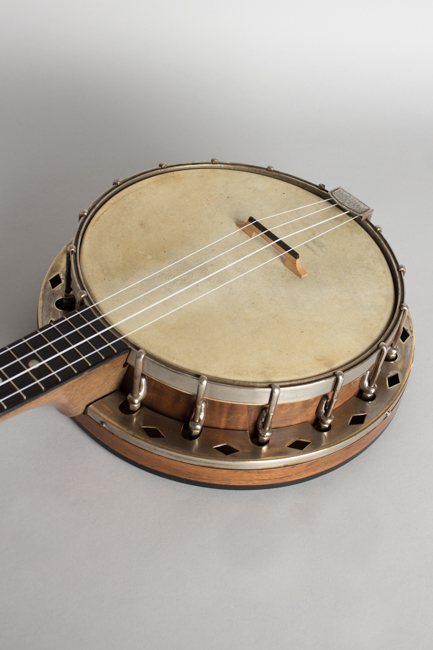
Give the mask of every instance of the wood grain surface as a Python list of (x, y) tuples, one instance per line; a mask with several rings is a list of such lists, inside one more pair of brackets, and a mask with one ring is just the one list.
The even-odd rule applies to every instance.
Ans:
[(126, 371), (125, 364), (128, 352), (126, 352), (88, 371), (33, 399), (29, 400), (23, 404), (0, 415), (0, 419), (5, 420), (24, 411), (41, 406), (52, 405), (65, 415), (73, 417), (82, 413), (89, 404), (116, 390), (119, 386)]
[(77, 422), (101, 443), (121, 456), (143, 467), (161, 474), (190, 482), (216, 486), (239, 487), (261, 487), (284, 484), (309, 478), (330, 470), (344, 463), (358, 454), (374, 441), (388, 425), (395, 414), (400, 402), (397, 402), (390, 415), (362, 438), (340, 450), (318, 459), (292, 465), (269, 469), (249, 469), (241, 470), (212, 468), (184, 463), (166, 458), (149, 452), (118, 437), (86, 415), (76, 417)]
[[(228, 403), (206, 398), (206, 426), (213, 428), (247, 431), (254, 430), (258, 418), (262, 410), (268, 404), (250, 404)], [(195, 404), (196, 396), (180, 391), (154, 379), (148, 377), (148, 392), (142, 404), (148, 408), (169, 417), (186, 422), (190, 419)], [(288, 426), (307, 421), (311, 423), (315, 421), (317, 408), (322, 396), (296, 402), (277, 404), (273, 420), (273, 426), (278, 427)], [(339, 406), (358, 393), (360, 378), (341, 388), (337, 404)], [(132, 381), (132, 368), (129, 368), (122, 389), (125, 394), (129, 392)]]

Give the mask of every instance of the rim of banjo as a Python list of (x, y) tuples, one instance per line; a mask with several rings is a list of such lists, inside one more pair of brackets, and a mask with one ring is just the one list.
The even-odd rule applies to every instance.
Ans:
[(413, 327), (404, 299), (404, 267), (399, 265), (380, 228), (371, 223), (372, 209), (341, 188), (332, 191), (270, 168), (218, 162), (164, 165), (115, 183), (82, 214), (75, 237), (56, 257), (43, 282), (38, 311), (39, 328), (82, 306), (130, 347), (123, 379), (114, 391), (90, 404), (75, 420), (109, 450), (151, 471), (182, 480), (214, 486), (255, 487), (285, 484), (321, 474), (351, 459), (371, 443), (392, 420), (407, 382), (414, 355)]

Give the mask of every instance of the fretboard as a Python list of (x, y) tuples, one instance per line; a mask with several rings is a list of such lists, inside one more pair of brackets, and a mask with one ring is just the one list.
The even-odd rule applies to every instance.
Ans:
[(15, 409), (47, 392), (126, 351), (128, 347), (124, 341), (120, 339), (99, 320), (88, 307), (82, 307), (0, 350), (0, 415)]

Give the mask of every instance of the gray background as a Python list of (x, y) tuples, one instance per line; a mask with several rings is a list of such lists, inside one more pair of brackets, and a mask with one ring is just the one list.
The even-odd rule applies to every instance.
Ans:
[(48, 265), (75, 230), (78, 215), (113, 181), (165, 162), (219, 159), (274, 167), (330, 187), (341, 185), (376, 209), (374, 217), (407, 270), (407, 296), (417, 336), (416, 362), (401, 408), (385, 434), (357, 459), (328, 475), (295, 486), (257, 491), (224, 491), (181, 484), (141, 471), (107, 452), (69, 420), (50, 408), (41, 408), (0, 424), (0, 647), (6, 649), (171, 648), (428, 649), (433, 648), (432, 613), (432, 404), (431, 270), (432, 90), (431, 1), (259, 1), (206, 3), (195, 0), (172, 1), (20, 0), (3, 5), (0, 33), (1, 103), (0, 246), (1, 346), (33, 330), (39, 290)]

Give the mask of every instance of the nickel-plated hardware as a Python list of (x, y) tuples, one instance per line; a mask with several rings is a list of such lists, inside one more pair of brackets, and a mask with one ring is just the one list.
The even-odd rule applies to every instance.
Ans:
[(269, 404), (269, 406), (263, 409), (258, 419), (257, 426), (257, 445), (262, 446), (267, 445), (272, 434), (272, 421), (280, 394), (280, 386), (276, 384), (271, 384), (271, 394)]
[[(363, 403), (357, 396), (361, 377), (375, 366), (379, 342), (391, 343), (399, 324), (404, 293), (402, 272), (388, 244), (369, 221), (359, 217), (345, 229), (356, 233), (361, 227), (385, 257), (392, 278), (386, 312), (392, 311), (385, 327), (381, 324), (358, 353), (308, 374), (304, 372), (300, 381), (282, 372), (260, 371), (241, 378), (229, 370), (224, 373), (213, 372), (213, 366), (203, 362), (173, 364), (145, 341), (132, 340), (128, 359), (130, 367), (113, 402), (114, 393), (101, 401), (112, 406), (112, 417), (106, 412), (96, 412), (93, 426), (99, 430), (100, 440), (116, 449), (122, 439), (130, 443), (122, 447), (134, 461), (146, 466), (159, 467), (163, 473), (175, 472), (182, 478), (213, 483), (234, 483), (255, 485), (271, 483), (273, 469), (257, 477), (254, 469), (278, 468), (278, 482), (298, 479), (303, 464), (303, 474), (310, 475), (317, 469), (315, 463), (320, 461), (320, 471), (340, 461), (341, 451), (346, 459), (363, 447), (388, 423), (395, 411), (407, 381), (413, 354), (414, 339), (409, 313), (398, 346), (398, 359), (382, 368), (377, 380), (376, 399)], [(88, 216), (81, 220), (74, 241), (78, 252), (72, 259), (72, 286), (76, 299), (81, 289), (90, 292), (85, 304), (92, 306), (93, 288), (88, 278), (90, 260), (86, 258), (82, 239), (91, 233), (87, 228), (104, 205), (124, 188), (159, 175), (162, 181), (170, 182), (163, 167), (122, 181), (122, 187), (112, 187), (90, 207)], [(185, 166), (169, 165), (171, 172), (203, 169), (205, 177), (222, 176), (216, 168), (227, 169), (234, 180), (247, 178), (242, 174), (234, 174), (236, 170), (248, 173), (272, 177), (272, 184), (287, 179), (281, 172), (223, 163), (205, 163), (189, 163)], [(57, 274), (63, 280), (65, 265), (65, 246), (58, 266), (47, 274), (39, 319), (45, 324), (59, 317), (63, 284), (52, 287), (49, 280)], [(137, 413), (131, 414), (126, 397), (132, 389), (136, 353), (139, 346), (153, 352), (144, 360), (149, 393)], [(270, 383), (280, 383), (280, 393), (272, 427), (271, 443), (261, 447), (257, 445), (257, 420), (263, 409), (269, 405), (271, 394)], [(187, 426), (194, 410), (200, 373), (207, 374), (205, 421), (199, 437), (192, 441)], [(313, 426), (319, 401), (326, 395), (328, 400), (323, 400), (323, 415), (334, 415), (331, 429), (324, 433)], [(290, 183), (336, 205), (326, 189), (287, 176)], [(344, 373), (343, 386), (333, 409), (331, 403), (336, 385), (336, 368)], [(295, 343), (288, 331), (289, 354)], [(99, 420), (106, 423), (107, 431), (98, 425)], [(100, 238), (96, 236), (94, 245), (97, 251)], [(248, 337), (254, 354), (254, 338)], [(186, 471), (175, 469), (186, 464)], [(365, 329), (371, 320), (369, 311)], [(124, 253), (128, 264), (128, 247)], [(158, 412), (148, 409), (156, 405)], [(193, 350), (202, 347), (195, 344)]]
[(64, 292), (62, 302), (63, 302), (62, 306), (64, 311), (72, 310), (75, 305), (75, 297), (73, 293), (72, 282), (72, 259), (76, 252), (76, 248), (73, 244), (69, 244), (66, 250), (66, 262), (64, 278)]
[(72, 276), (71, 272), (72, 264), (72, 257), (76, 252), (76, 247), (72, 244), (67, 245), (66, 260), (66, 264), (64, 280), (64, 290), (66, 295), (72, 293)]
[(189, 426), (190, 438), (195, 439), (200, 436), (203, 426), (206, 408), (206, 403), (204, 400), (207, 384), (207, 376), (201, 375), (199, 379), (197, 392), (197, 396), (193, 414), (188, 426)]
[(85, 290), (80, 290), (82, 291), (79, 291), (76, 297), (75, 306), (77, 308), (81, 307), (84, 303), (85, 299), (86, 299), (88, 294), (87, 293)]
[(147, 393), (147, 379), (143, 376), (144, 362), (146, 354), (144, 350), (141, 349), (136, 352), (136, 358), (134, 370), (133, 383), (132, 389), (127, 398), (129, 404), (129, 408), (131, 412), (135, 413), (141, 408), (141, 404)]
[(387, 361), (393, 361), (397, 358), (398, 354), (397, 348), (400, 338), (402, 334), (404, 323), (406, 319), (408, 308), (406, 304), (401, 305), (401, 313), (397, 328), (393, 338), (389, 346), (386, 358)]
[(382, 342), (379, 346), (379, 351), (376, 358), (376, 361), (372, 369), (368, 370), (362, 378), (360, 384), (360, 391), (358, 396), (365, 401), (370, 401), (376, 398), (377, 381), (388, 351), (388, 347), (386, 343)]
[(320, 400), (316, 413), (316, 417), (315, 428), (322, 432), (329, 431), (334, 420), (333, 411), (344, 380), (344, 373), (341, 371), (336, 371), (335, 375), (336, 377), (332, 395), (330, 398), (326, 393)]
[(373, 209), (368, 206), (364, 203), (342, 188), (339, 187), (329, 192), (330, 196), (334, 199), (339, 206), (345, 210), (353, 213), (361, 217), (363, 221), (366, 220), (370, 220), (373, 212)]

